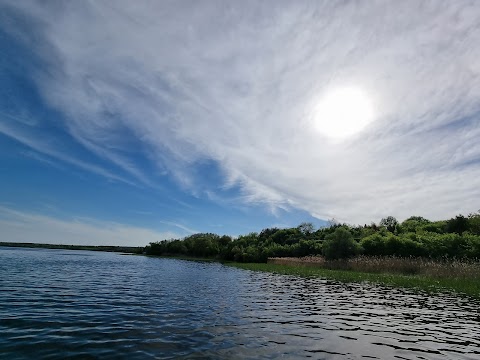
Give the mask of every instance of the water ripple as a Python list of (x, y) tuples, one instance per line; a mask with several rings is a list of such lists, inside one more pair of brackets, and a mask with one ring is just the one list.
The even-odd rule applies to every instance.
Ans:
[(78, 251), (0, 248), (0, 354), (7, 359), (179, 359), (244, 359), (303, 358), (326, 359), (480, 359), (480, 321), (478, 300), (446, 294), (433, 296), (424, 293), (364, 284), (345, 284), (334, 281), (254, 272), (235, 269), (216, 264)]

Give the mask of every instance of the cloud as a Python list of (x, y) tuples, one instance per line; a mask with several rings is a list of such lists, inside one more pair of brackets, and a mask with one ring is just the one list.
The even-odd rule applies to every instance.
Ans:
[[(265, 204), (273, 209), (293, 207), (303, 209), (320, 218), (360, 223), (375, 221), (389, 214), (402, 218), (418, 214), (434, 219), (477, 210), (480, 191), (475, 185), (480, 177), (480, 119), (480, 45), (480, 8), (470, 1), (336, 2), (137, 2), (123, 1), (71, 2), (56, 6), (43, 3), (22, 1), (7, 6), (35, 20), (37, 36), (54, 52), (37, 51), (49, 66), (48, 70), (35, 73), (36, 82), (47, 103), (64, 114), (65, 127), (72, 137), (98, 155), (141, 177), (143, 172), (133, 162), (128, 141), (134, 139), (143, 157), (153, 164), (159, 173), (168, 172), (183, 188), (196, 193), (216, 192), (205, 185), (199, 189), (198, 175), (192, 169), (206, 159), (215, 161), (221, 168), (224, 188), (241, 188), (240, 202)], [(313, 109), (323, 93), (336, 86), (358, 86), (370, 95), (376, 108), (377, 120), (358, 136), (338, 144), (330, 142), (312, 129)]]
[(151, 242), (160, 241), (175, 238), (181, 238), (178, 234), (169, 231), (159, 232), (149, 229), (132, 226), (111, 222), (99, 221), (86, 218), (65, 220), (32, 213), (17, 211), (7, 207), (0, 206), (0, 225), (2, 229), (2, 234), (1, 241), (8, 242), (24, 242), (56, 244), (93, 245), (144, 246)]
[(173, 226), (178, 228), (190, 234), (199, 233), (200, 231), (192, 229), (186, 226), (179, 223), (168, 221), (158, 221), (161, 223), (167, 225)]
[[(87, 171), (104, 177), (110, 180), (122, 182), (130, 185), (134, 185), (133, 182), (103, 168), (94, 164), (89, 163), (79, 159), (74, 156), (69, 155), (66, 149), (62, 149), (62, 146), (58, 144), (53, 145), (41, 140), (41, 137), (34, 133), (31, 129), (27, 130), (20, 124), (11, 122), (12, 116), (0, 112), (0, 118), (3, 122), (0, 122), (0, 133), (9, 137), (38, 152), (59, 160)], [(43, 162), (49, 163), (53, 166), (58, 166), (58, 164), (54, 163), (50, 160), (30, 152), (29, 156), (38, 158), (36, 159)]]

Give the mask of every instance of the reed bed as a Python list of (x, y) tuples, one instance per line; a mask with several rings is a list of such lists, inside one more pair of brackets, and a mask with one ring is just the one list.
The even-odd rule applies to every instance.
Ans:
[(284, 258), (281, 258), (281, 263), (277, 264), (270, 261), (270, 263), (227, 263), (226, 265), (248, 270), (277, 273), (277, 274), (294, 275), (304, 277), (316, 277), (335, 280), (343, 282), (365, 282), (397, 287), (418, 289), (431, 293), (436, 293), (453, 292), (460, 295), (466, 295), (480, 300), (480, 282), (478, 277), (460, 278), (447, 277), (441, 278), (434, 278), (424, 275), (415, 275), (381, 272), (367, 272), (347, 270), (338, 270), (327, 269), (318, 265), (324, 260), (315, 258), (302, 264), (298, 258), (292, 258), (291, 262)]
[(385, 273), (409, 275), (420, 275), (435, 279), (447, 278), (450, 279), (476, 279), (480, 280), (480, 261), (457, 259), (440, 259), (416, 258), (384, 257), (360, 256), (349, 259), (335, 260), (327, 260), (321, 256), (307, 256), (309, 257), (295, 258), (291, 257), (285, 258), (269, 258), (267, 263), (281, 265), (312, 267), (334, 270), (343, 270), (367, 273)]

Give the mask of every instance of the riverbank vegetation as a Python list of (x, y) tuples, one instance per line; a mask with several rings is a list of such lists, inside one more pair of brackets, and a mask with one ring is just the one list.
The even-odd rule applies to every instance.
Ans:
[(269, 257), (302, 257), (312, 255), (322, 255), (329, 260), (350, 258), (358, 255), (382, 257), (444, 259), (480, 259), (480, 212), (466, 216), (459, 215), (449, 220), (441, 221), (431, 221), (418, 216), (411, 217), (400, 223), (395, 218), (390, 216), (381, 220), (378, 224), (355, 226), (333, 223), (329, 226), (315, 230), (311, 224), (305, 223), (297, 227), (284, 229), (274, 228), (267, 228), (258, 233), (252, 233), (233, 239), (229, 236), (206, 233), (190, 235), (182, 239), (175, 239), (152, 243), (145, 248), (146, 253), (152, 255), (174, 255), (213, 258), (230, 261), (265, 263)]
[(364, 280), (401, 285), (424, 284), (419, 287), (424, 288), (433, 284), (480, 296), (480, 212), (465, 216), (459, 215), (451, 219), (442, 221), (430, 221), (417, 215), (400, 222), (390, 216), (381, 220), (378, 224), (355, 226), (331, 222), (329, 226), (314, 230), (313, 224), (305, 223), (293, 228), (267, 228), (258, 233), (252, 233), (234, 238), (227, 235), (220, 235), (209, 233), (194, 234), (181, 239), (174, 239), (151, 243), (145, 247), (64, 245), (2, 242), (0, 246), (33, 247), (57, 249), (108, 251), (196, 259), (207, 259), (231, 262), (248, 268), (287, 273), (332, 277), (337, 279)]
[(395, 274), (418, 275), (435, 279), (449, 278), (460, 279), (478, 278), (480, 286), (480, 262), (474, 260), (462, 259), (448, 259), (408, 258), (403, 258), (391, 256), (384, 257), (374, 256), (366, 256), (362, 255), (353, 258), (329, 260), (321, 256), (314, 256), (299, 258), (284, 257), (280, 258), (272, 258), (268, 259), (268, 264), (280, 265), (323, 268), (333, 270), (351, 271), (369, 273), (386, 273)]
[(391, 286), (418, 289), (432, 293), (450, 291), (457, 293), (463, 294), (480, 299), (480, 278), (477, 273), (474, 277), (466, 277), (456, 278), (451, 276), (442, 278), (437, 276), (433, 277), (421, 275), (409, 275), (384, 272), (364, 272), (347, 270), (331, 269), (315, 266), (307, 266), (297, 263), (282, 264), (268, 263), (229, 263), (228, 265), (247, 270), (269, 272), (287, 275), (293, 275), (305, 277), (317, 277), (345, 282), (366, 282)]
[(430, 221), (420, 216), (413, 216), (400, 223), (393, 217), (384, 218), (377, 224), (358, 226), (333, 223), (329, 226), (315, 230), (311, 224), (305, 223), (297, 227), (285, 229), (271, 228), (241, 236), (235, 239), (225, 235), (207, 234), (195, 234), (182, 239), (174, 239), (150, 244), (145, 250), (147, 254), (165, 256), (184, 256), (208, 258), (234, 262), (234, 266), (250, 269), (308, 276), (319, 276), (348, 281), (369, 281), (400, 286), (416, 287), (424, 289), (448, 289), (480, 297), (480, 212), (466, 216), (460, 215), (446, 221)]

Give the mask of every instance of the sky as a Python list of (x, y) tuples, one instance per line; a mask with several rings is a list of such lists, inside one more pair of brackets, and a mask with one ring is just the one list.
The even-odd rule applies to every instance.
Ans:
[(140, 245), (205, 231), (236, 236), (270, 227), (293, 227), (308, 221), (318, 227), (333, 219), (351, 224), (370, 224), (390, 215), (402, 220), (414, 215), (439, 220), (480, 210), (480, 7), (476, 1), (166, 1), (0, 1), (0, 241), (104, 245)]

